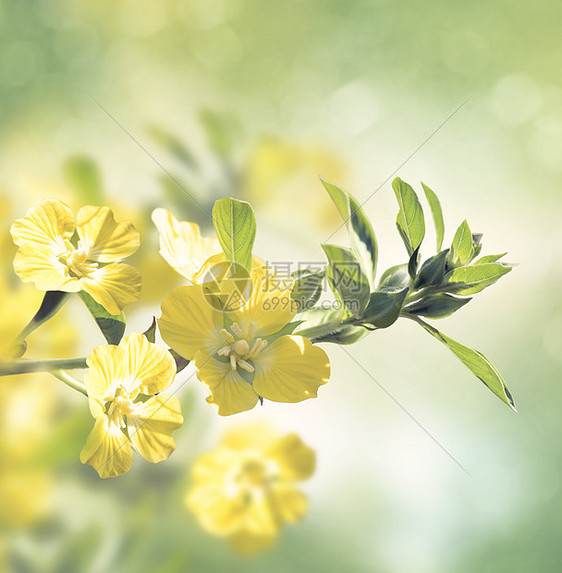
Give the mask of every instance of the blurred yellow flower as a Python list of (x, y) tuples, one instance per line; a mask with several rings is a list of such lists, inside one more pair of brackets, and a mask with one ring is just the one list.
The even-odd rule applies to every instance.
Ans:
[(195, 282), (194, 277), (206, 260), (213, 254), (221, 252), (221, 248), (217, 239), (213, 237), (203, 237), (197, 224), (189, 222), (179, 222), (167, 209), (160, 208), (153, 210), (152, 219), (158, 230), (160, 238), (160, 254), (172, 268), (191, 282)]
[(183, 424), (180, 402), (175, 395), (161, 393), (171, 385), (176, 373), (176, 364), (170, 353), (157, 345), (150, 343), (142, 334), (131, 334), (123, 339), (119, 345), (103, 345), (96, 347), (87, 360), (89, 368), (84, 379), (89, 398), (90, 410), (96, 421), (94, 426), (80, 455), (81, 462), (91, 464), (102, 478), (113, 477), (126, 473), (132, 465), (133, 447), (149, 462), (156, 463), (167, 459), (176, 447), (171, 432)]
[(212, 534), (229, 538), (237, 549), (247, 552), (254, 552), (271, 545), (279, 533), (284, 522), (295, 523), (303, 518), (309, 505), (304, 494), (297, 489), (296, 483), (308, 479), (315, 471), (315, 454), (294, 433), (279, 438), (266, 426), (258, 425), (229, 431), (216, 451), (201, 456), (195, 463), (192, 470), (192, 484), (186, 498), (186, 503), (204, 529)]
[[(36, 203), (26, 214), (24, 218), (15, 221), (10, 230), (15, 244), (19, 247), (14, 260), (15, 271), (24, 282), (33, 282), (39, 290), (60, 290), (68, 292), (86, 291), (111, 314), (117, 314), (129, 303), (140, 298), (141, 276), (137, 270), (129, 265), (116, 262), (131, 255), (138, 249), (140, 242), (139, 235), (131, 223), (117, 223), (111, 210), (107, 207), (85, 206), (78, 211), (76, 220), (70, 208), (61, 201), (49, 200)], [(78, 239), (77, 246), (71, 241), (76, 230)]]
[(325, 352), (302, 336), (284, 335), (280, 332), (294, 317), (295, 311), (290, 298), (291, 283), (288, 287), (265, 266), (256, 266), (241, 284), (237, 278), (226, 278), (218, 286), (219, 291), (211, 292), (206, 284), (180, 287), (172, 291), (162, 303), (162, 316), (159, 321), (159, 327), (164, 341), (183, 357), (194, 360), (198, 378), (209, 390), (208, 402), (217, 406), (219, 415), (230, 415), (254, 408), (260, 397), (279, 402), (297, 402), (317, 396), (318, 387), (328, 382), (330, 371), (329, 361)]

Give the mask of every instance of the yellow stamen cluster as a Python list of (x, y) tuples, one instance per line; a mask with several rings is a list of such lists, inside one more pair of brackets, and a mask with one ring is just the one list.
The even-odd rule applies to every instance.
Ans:
[(137, 388), (130, 393), (121, 385), (117, 390), (114, 397), (110, 397), (106, 405), (106, 411), (111, 423), (115, 424), (122, 428), (125, 428), (125, 422), (123, 416), (134, 414), (135, 408), (134, 400), (139, 395), (139, 389)]
[(242, 498), (248, 503), (255, 499), (265, 496), (273, 484), (278, 478), (279, 470), (278, 464), (270, 460), (266, 460), (256, 457), (252, 457), (246, 459), (238, 466), (232, 470), (226, 482), (227, 495), (236, 498)]
[(65, 248), (64, 252), (59, 256), (59, 260), (67, 266), (72, 275), (78, 278), (89, 275), (92, 272), (97, 269), (98, 264), (94, 262), (88, 262), (88, 260), (91, 256), (91, 246), (79, 244), (77, 249), (69, 240), (65, 240), (64, 244)]
[(249, 372), (254, 372), (254, 366), (247, 361), (253, 359), (267, 346), (268, 342), (260, 338), (255, 338), (256, 330), (256, 326), (255, 322), (251, 322), (249, 326), (247, 335), (245, 335), (239, 325), (235, 322), (230, 327), (230, 331), (224, 328), (219, 331), (228, 344), (217, 351), (217, 355), (228, 357), (233, 371), (239, 367)]

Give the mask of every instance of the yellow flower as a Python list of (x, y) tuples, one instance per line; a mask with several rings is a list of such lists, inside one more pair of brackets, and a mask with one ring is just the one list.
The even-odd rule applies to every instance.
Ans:
[(213, 237), (201, 237), (199, 225), (189, 222), (179, 222), (167, 209), (160, 208), (153, 210), (152, 219), (158, 230), (160, 237), (160, 254), (172, 268), (191, 282), (195, 282), (194, 277), (206, 259), (212, 255), (221, 251), (220, 245), (217, 239)]
[(294, 433), (277, 438), (268, 427), (259, 425), (230, 431), (224, 438), (219, 448), (213, 452), (201, 456), (195, 463), (192, 470), (192, 484), (186, 498), (186, 503), (204, 529), (212, 534), (229, 538), (236, 548), (249, 553), (270, 546), (279, 533), (284, 522), (295, 523), (301, 520), (307, 511), (308, 503), (305, 495), (296, 488), (297, 483), (310, 477), (315, 470), (315, 454)]
[(133, 448), (149, 462), (156, 463), (167, 459), (176, 447), (171, 432), (183, 424), (180, 402), (175, 395), (160, 393), (171, 385), (176, 372), (176, 365), (170, 353), (157, 345), (150, 343), (142, 334), (131, 334), (123, 339), (119, 345), (99, 345), (87, 359), (89, 369), (84, 378), (89, 398), (90, 410), (96, 421), (94, 426), (80, 455), (81, 462), (91, 464), (102, 478), (113, 477), (126, 473), (132, 465)]
[(257, 266), (240, 286), (236, 278), (226, 278), (220, 283), (219, 292), (210, 291), (207, 284), (180, 287), (172, 291), (162, 303), (162, 316), (159, 321), (159, 327), (164, 341), (183, 357), (194, 360), (199, 380), (203, 382), (209, 391), (208, 402), (217, 406), (219, 415), (230, 415), (253, 408), (260, 397), (279, 402), (297, 402), (317, 396), (318, 387), (328, 382), (330, 370), (328, 358), (322, 349), (313, 345), (307, 338), (280, 333), (281, 329), (291, 321), (295, 314), (289, 291), (266, 266)]
[[(39, 290), (59, 290), (69, 292), (86, 291), (111, 314), (117, 314), (129, 303), (140, 298), (141, 274), (133, 267), (117, 262), (133, 254), (140, 245), (139, 235), (131, 223), (117, 223), (111, 210), (106, 207), (84, 206), (78, 212), (76, 221), (70, 208), (61, 201), (49, 200), (37, 203), (27, 212), (25, 217), (15, 221), (10, 230), (15, 244), (19, 247), (14, 260), (15, 271), (24, 282), (33, 282)], [(76, 230), (78, 239), (76, 244), (71, 241)]]

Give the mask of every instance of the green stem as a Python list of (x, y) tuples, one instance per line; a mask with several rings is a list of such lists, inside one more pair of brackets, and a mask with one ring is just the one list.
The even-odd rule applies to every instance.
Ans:
[(87, 369), (86, 358), (65, 358), (63, 359), (47, 359), (31, 360), (23, 359), (0, 363), (0, 376), (8, 376), (35, 372), (50, 371), (64, 369)]
[(55, 370), (50, 372), (52, 375), (70, 387), (78, 391), (84, 395), (88, 396), (86, 389), (83, 383), (70, 376), (66, 371), (62, 370)]

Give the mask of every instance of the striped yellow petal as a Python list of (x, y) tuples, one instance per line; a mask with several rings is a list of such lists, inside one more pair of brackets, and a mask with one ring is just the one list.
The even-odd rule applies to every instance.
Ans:
[(252, 386), (241, 377), (237, 370), (232, 370), (229, 362), (223, 362), (200, 351), (195, 358), (196, 371), (198, 379), (205, 384), (210, 393), (206, 401), (217, 406), (219, 415), (226, 416), (252, 409), (256, 404), (259, 398)]
[(176, 365), (171, 353), (159, 346), (150, 342), (143, 334), (134, 333), (127, 336), (120, 342), (119, 347), (123, 349), (125, 355), (127, 378), (126, 388), (129, 393), (137, 388), (144, 394), (151, 395), (161, 392), (170, 386), (176, 374)]
[(183, 425), (180, 400), (175, 396), (168, 394), (159, 394), (142, 403), (136, 404), (134, 415), (127, 416), (127, 424), (129, 436), (136, 450), (149, 462), (156, 463), (167, 459), (175, 449), (175, 443), (170, 433)]
[(112, 263), (108, 265), (97, 269), (79, 280), (83, 290), (89, 294), (111, 314), (119, 314), (124, 307), (129, 304), (140, 299), (142, 278), (140, 272), (132, 266), (121, 263)]
[(121, 429), (117, 425), (109, 423), (109, 418), (104, 415), (97, 418), (94, 427), (89, 435), (86, 443), (80, 454), (80, 459), (83, 464), (89, 463), (98, 473), (100, 477), (105, 478), (120, 476), (128, 472), (132, 464), (133, 455), (131, 443)]
[(37, 203), (27, 211), (26, 216), (14, 222), (10, 230), (14, 243), (19, 246), (27, 245), (34, 247), (40, 246), (61, 249), (65, 240), (71, 237), (75, 228), (75, 222), (74, 215), (69, 207), (63, 202), (56, 200), (45, 200)]
[(261, 396), (270, 400), (280, 402), (297, 402), (310, 398), (316, 397), (319, 386), (327, 383), (330, 373), (330, 367), (327, 355), (321, 348), (312, 345), (311, 341), (301, 336), (282, 336), (264, 349), (254, 361), (255, 371), (253, 386), (256, 392)]
[[(128, 357), (126, 351), (119, 346), (103, 344), (94, 349), (87, 359), (88, 370), (84, 376), (84, 381), (90, 400), (92, 413), (96, 418), (101, 413), (96, 403), (103, 403), (114, 397), (116, 390), (119, 386), (124, 384), (128, 376), (127, 367)], [(98, 401), (92, 404), (92, 400)]]
[(205, 295), (201, 286), (196, 285), (176, 288), (162, 302), (162, 315), (158, 322), (160, 332), (164, 341), (183, 357), (192, 360), (198, 351), (202, 350), (209, 354), (216, 352), (225, 342), (218, 333), (223, 324), (222, 314), (213, 307)]
[(27, 245), (19, 248), (14, 257), (14, 269), (16, 273), (23, 282), (30, 282), (34, 283), (37, 289), (45, 291), (52, 290), (61, 290), (67, 292), (77, 292), (81, 290), (79, 280), (69, 275), (68, 267), (61, 262), (57, 257), (53, 249), (43, 246), (33, 246)]
[(158, 208), (153, 211), (152, 219), (159, 232), (160, 240), (160, 254), (172, 268), (189, 280), (193, 282), (193, 277), (207, 258), (221, 249), (217, 239), (212, 237), (202, 237), (199, 226), (195, 223), (179, 221), (166, 209)]
[(140, 235), (131, 223), (116, 223), (113, 213), (108, 207), (86, 206), (80, 209), (77, 215), (77, 231), (83, 247), (87, 246), (91, 248), (89, 259), (97, 262), (106, 263), (121, 260), (133, 254), (140, 245)]

